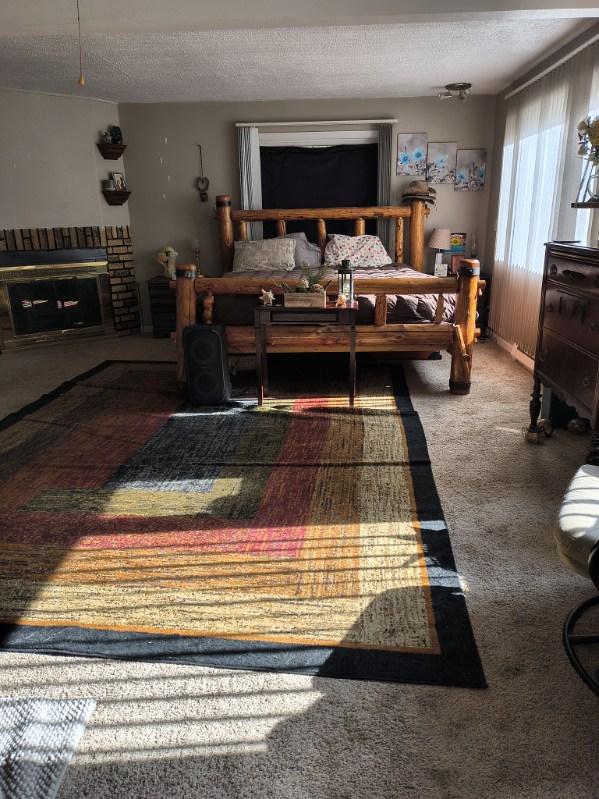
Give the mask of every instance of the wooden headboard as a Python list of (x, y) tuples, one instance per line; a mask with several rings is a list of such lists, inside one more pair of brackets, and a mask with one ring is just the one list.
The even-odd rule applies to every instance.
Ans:
[[(315, 220), (317, 224), (318, 240), (322, 254), (327, 242), (326, 220), (354, 220), (354, 235), (365, 235), (365, 220), (370, 219), (395, 219), (395, 233), (394, 262), (404, 262), (405, 254), (405, 232), (404, 219), (409, 219), (409, 255), (407, 262), (411, 267), (419, 271), (424, 271), (424, 226), (429, 210), (424, 200), (412, 200), (408, 206), (342, 207), (334, 208), (238, 210), (232, 210), (230, 195), (219, 195), (216, 199), (216, 205), (224, 272), (232, 269), (234, 253), (234, 240), (248, 240), (250, 222), (276, 221), (278, 235), (285, 235), (287, 221), (308, 220)], [(235, 233), (235, 225), (237, 225), (237, 237)]]

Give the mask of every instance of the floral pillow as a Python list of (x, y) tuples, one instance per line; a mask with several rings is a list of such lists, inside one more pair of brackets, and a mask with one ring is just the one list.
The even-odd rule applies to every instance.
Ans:
[(339, 265), (344, 259), (349, 259), (353, 268), (363, 268), (386, 265), (393, 262), (378, 236), (371, 235), (353, 236), (334, 234), (330, 236), (325, 249), (324, 265)]
[(233, 271), (289, 271), (295, 268), (295, 260), (294, 256), (296, 244), (295, 239), (277, 238), (260, 240), (236, 241), (234, 252)]

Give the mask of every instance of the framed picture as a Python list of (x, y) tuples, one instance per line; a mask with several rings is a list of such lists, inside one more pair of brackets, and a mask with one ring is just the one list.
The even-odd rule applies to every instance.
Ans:
[(114, 182), (115, 190), (118, 191), (122, 191), (126, 190), (126, 186), (124, 176), (122, 173), (112, 172), (111, 177)]
[(424, 176), (426, 173), (426, 158), (428, 138), (427, 133), (399, 133), (397, 137), (397, 151), (396, 174), (404, 176)]
[(457, 152), (456, 174), (454, 187), (455, 191), (480, 191), (484, 188), (486, 173), (486, 149), (459, 149)]
[(429, 142), (427, 149), (427, 168), (426, 173), (428, 182), (432, 184), (453, 184), (455, 179), (457, 148), (457, 142)]

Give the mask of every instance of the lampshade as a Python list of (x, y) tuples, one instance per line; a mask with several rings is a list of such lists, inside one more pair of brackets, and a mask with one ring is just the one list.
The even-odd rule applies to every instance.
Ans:
[(450, 249), (450, 235), (451, 233), (450, 229), (434, 229), (429, 241), (429, 248), (440, 250), (446, 250)]

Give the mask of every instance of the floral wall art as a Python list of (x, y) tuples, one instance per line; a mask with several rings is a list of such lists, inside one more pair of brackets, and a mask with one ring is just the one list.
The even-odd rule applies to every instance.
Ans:
[(427, 150), (426, 176), (429, 183), (434, 184), (454, 184), (456, 169), (457, 144), (454, 142), (429, 142)]
[(397, 161), (396, 174), (403, 176), (424, 176), (426, 173), (426, 158), (428, 138), (427, 133), (399, 133), (397, 139)]
[(484, 188), (486, 173), (486, 149), (459, 149), (457, 153), (456, 173), (454, 191), (480, 191)]

